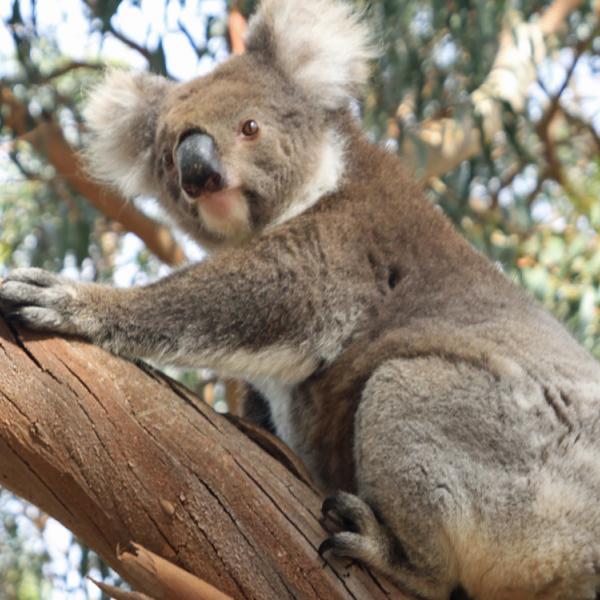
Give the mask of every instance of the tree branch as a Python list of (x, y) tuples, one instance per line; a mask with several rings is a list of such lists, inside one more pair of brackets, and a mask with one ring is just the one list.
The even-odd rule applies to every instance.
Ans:
[[(156, 600), (168, 600), (172, 598), (179, 600), (232, 600), (231, 596), (222, 593), (212, 586), (137, 544), (133, 543), (125, 550), (117, 552), (118, 560), (128, 564), (129, 568), (134, 571), (139, 582), (143, 582), (143, 590)], [(96, 582), (99, 588), (113, 595), (117, 600), (121, 597), (132, 597), (127, 593), (123, 593), (117, 588)], [(138, 597), (130, 600), (140, 600)]]
[(105, 65), (98, 63), (94, 63), (78, 61), (72, 61), (64, 65), (55, 69), (49, 73), (32, 82), (37, 84), (46, 83), (51, 80), (62, 76), (74, 70), (82, 69), (97, 70), (104, 69)]
[(191, 33), (185, 25), (180, 19), (178, 22), (178, 28), (184, 35), (188, 41), (188, 42), (196, 54), (197, 57), (200, 58), (205, 54), (205, 47), (201, 48), (198, 46)]
[(560, 109), (565, 118), (574, 125), (580, 129), (589, 133), (595, 145), (596, 152), (600, 152), (600, 134), (596, 130), (592, 123), (587, 121), (580, 116), (575, 114), (568, 110), (562, 105)]
[(552, 4), (542, 15), (539, 20), (539, 27), (544, 35), (549, 35), (555, 33), (564, 25), (569, 14), (582, 5), (582, 0), (556, 0)]
[(18, 83), (29, 85), (41, 85), (49, 82), (54, 79), (58, 78), (74, 70), (82, 69), (97, 70), (105, 69), (105, 65), (101, 63), (97, 63), (81, 61), (70, 61), (63, 65), (54, 69), (47, 74), (37, 73), (33, 74), (26, 80), (23, 78), (17, 78), (13, 79), (7, 78), (3, 79), (4, 86), (11, 87)]
[(507, 103), (518, 113), (524, 108), (530, 85), (535, 81), (536, 68), (546, 55), (544, 37), (557, 32), (568, 14), (582, 4), (582, 0), (555, 0), (537, 22), (533, 21), (508, 28), (501, 34), (499, 50), (489, 75), (481, 86), (470, 95), (475, 115), (479, 116), (482, 125), (481, 129), (474, 117), (468, 115), (461, 119), (444, 118), (425, 122), (405, 136), (400, 148), (400, 154), (416, 167), (423, 179), (442, 174), (455, 168), (463, 161), (481, 152), (484, 141), (488, 142), (503, 128), (503, 103)]
[(150, 369), (138, 367), (81, 342), (12, 330), (0, 319), (0, 483), (35, 504), (66, 525), (138, 590), (148, 593), (131, 563), (115, 557), (115, 548), (133, 540), (234, 598), (262, 598), (322, 600), (404, 598), (392, 585), (357, 567), (334, 560), (324, 563), (316, 551), (325, 534), (319, 522), (321, 497), (221, 416), (181, 386)]
[(178, 265), (185, 261), (185, 255), (167, 228), (139, 212), (134, 205), (116, 194), (109, 191), (89, 178), (85, 173), (75, 152), (65, 139), (59, 126), (51, 121), (36, 122), (31, 116), (26, 108), (13, 94), (8, 88), (0, 85), (0, 104), (7, 110), (4, 122), (20, 139), (29, 142), (39, 152), (45, 155), (48, 161), (67, 182), (101, 212), (108, 217), (122, 224), (125, 229), (135, 234), (142, 239), (150, 251), (167, 264)]
[(540, 121), (541, 127), (545, 127), (547, 123), (551, 122), (559, 108), (561, 99), (571, 80), (576, 67), (580, 59), (583, 55), (592, 45), (594, 40), (600, 32), (600, 28), (596, 27), (588, 37), (578, 42), (574, 49), (573, 59), (567, 70), (562, 83), (558, 90), (550, 97), (550, 101), (544, 115)]
[(114, 28), (109, 18), (103, 20), (101, 12), (105, 7), (103, 3), (96, 2), (93, 0), (84, 0), (84, 4), (88, 7), (92, 14), (102, 20), (103, 24), (103, 32), (108, 32), (128, 47), (138, 53), (150, 63), (152, 58), (151, 52), (146, 48), (138, 44)]
[(234, 6), (231, 10), (228, 17), (228, 27), (230, 46), (232, 54), (236, 55), (243, 54), (245, 50), (245, 36), (247, 29), (247, 21), (240, 11)]
[(151, 62), (152, 56), (150, 51), (146, 48), (138, 44), (117, 30), (110, 23), (108, 27), (108, 32), (114, 37), (121, 42), (138, 53), (143, 57), (149, 62)]
[(536, 131), (543, 145), (546, 167), (539, 177), (535, 189), (528, 195), (528, 204), (531, 204), (541, 190), (545, 179), (551, 178), (565, 188), (569, 193), (573, 193), (573, 189), (566, 176), (556, 150), (556, 142), (553, 127), (561, 108), (561, 99), (570, 82), (576, 67), (583, 54), (589, 49), (600, 29), (595, 28), (591, 35), (577, 44), (574, 50), (574, 56), (567, 70), (563, 81), (560, 87), (551, 97), (544, 114), (536, 126)]

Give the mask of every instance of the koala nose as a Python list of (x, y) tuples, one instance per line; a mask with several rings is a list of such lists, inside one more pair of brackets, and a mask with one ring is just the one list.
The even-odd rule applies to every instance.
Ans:
[(219, 160), (216, 146), (212, 137), (202, 132), (192, 132), (184, 136), (176, 150), (176, 160), (180, 178), (181, 187), (191, 198), (196, 198), (204, 191), (218, 191), (224, 187), (224, 179), (222, 167)]

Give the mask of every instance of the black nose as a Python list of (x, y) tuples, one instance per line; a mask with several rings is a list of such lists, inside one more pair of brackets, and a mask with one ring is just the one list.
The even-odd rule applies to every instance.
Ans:
[(223, 171), (219, 159), (215, 143), (212, 137), (204, 133), (198, 132), (191, 132), (183, 137), (176, 150), (176, 159), (182, 188), (191, 198), (196, 198), (204, 191), (216, 191), (224, 187)]

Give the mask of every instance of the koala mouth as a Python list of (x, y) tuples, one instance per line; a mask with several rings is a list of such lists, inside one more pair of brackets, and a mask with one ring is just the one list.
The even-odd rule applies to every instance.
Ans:
[(245, 239), (251, 230), (251, 217), (247, 199), (241, 187), (226, 187), (215, 191), (209, 191), (203, 188), (196, 197), (191, 197), (186, 191), (182, 190), (179, 201), (185, 214), (184, 218), (189, 226), (192, 226), (192, 221), (197, 222), (201, 230), (212, 235), (221, 240), (230, 239)]
[(214, 218), (222, 220), (226, 220), (238, 212), (238, 205), (245, 200), (239, 188), (222, 188), (211, 191), (206, 189), (202, 190), (200, 194), (193, 199), (196, 206), (205, 218), (209, 215)]
[(225, 182), (221, 174), (216, 172), (209, 175), (205, 182), (201, 183), (192, 181), (184, 182), (182, 181), (181, 186), (188, 197), (194, 200), (198, 200), (203, 196), (218, 193), (225, 189)]

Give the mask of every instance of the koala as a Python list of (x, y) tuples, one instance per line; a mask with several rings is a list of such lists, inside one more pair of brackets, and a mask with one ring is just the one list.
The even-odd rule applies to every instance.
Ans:
[(267, 399), (275, 431), (301, 458), (329, 495), (322, 511), (333, 532), (321, 545), (320, 553), (355, 559), (388, 575), (415, 598), (437, 600), (467, 596), (482, 600), (593, 600), (600, 589), (600, 366), (544, 309), (473, 248), (455, 230), (446, 217), (428, 201), (399, 158), (367, 140), (351, 107), (366, 85), (373, 48), (366, 20), (341, 0), (263, 0), (249, 25), (246, 54), (229, 59), (208, 75), (180, 84), (157, 76), (113, 71), (91, 94), (85, 114), (90, 135), (86, 158), (95, 177), (118, 187), (126, 196), (154, 195), (185, 232), (211, 251), (208, 258), (149, 285), (125, 289), (73, 282), (38, 269), (16, 269), (0, 286), (0, 307), (7, 314), (33, 329), (81, 336), (119, 355), (190, 367), (206, 367), (250, 382)]

